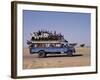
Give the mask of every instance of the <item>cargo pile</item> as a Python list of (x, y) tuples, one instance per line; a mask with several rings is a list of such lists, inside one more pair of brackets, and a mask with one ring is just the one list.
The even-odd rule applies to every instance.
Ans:
[(45, 41), (43, 42), (52, 41), (55, 42), (53, 41), (58, 42), (56, 41), (65, 42), (69, 42), (65, 40), (63, 35), (60, 33), (56, 33), (56, 31), (52, 32), (53, 31), (49, 32), (51, 31), (38, 30), (40, 31), (30, 33), (31, 37), (31, 40), (26, 42), (28, 43), (26, 44), (32, 44), (32, 42), (37, 42), (35, 41), (41, 42)]
[(45, 41), (50, 40), (63, 40), (64, 39), (63, 35), (60, 34), (62, 33), (57, 34), (56, 31), (53, 32), (45, 31), (40, 30), (42, 31), (38, 30), (40, 31), (31, 33), (31, 40), (34, 41), (40, 41), (38, 40), (42, 41), (40, 40), (44, 41), (47, 40)]

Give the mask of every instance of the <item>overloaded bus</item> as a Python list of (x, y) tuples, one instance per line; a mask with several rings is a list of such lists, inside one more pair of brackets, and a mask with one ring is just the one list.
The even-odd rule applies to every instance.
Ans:
[(31, 54), (37, 54), (39, 55), (37, 56), (42, 58), (47, 56), (47, 54), (65, 54), (69, 56), (70, 56), (74, 55), (72, 54), (75, 53), (75, 48), (74, 47), (69, 45), (68, 41), (64, 39), (64, 38), (61, 34), (57, 34), (54, 30), (54, 33), (51, 33), (47, 31), (39, 31), (37, 32), (31, 33), (31, 40), (29, 41), (28, 39), (27, 43), (29, 46), (30, 55)]

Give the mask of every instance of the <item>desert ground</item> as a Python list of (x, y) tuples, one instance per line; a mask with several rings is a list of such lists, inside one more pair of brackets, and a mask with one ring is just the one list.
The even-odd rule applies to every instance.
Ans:
[(36, 68), (34, 69), (39, 68), (52, 68), (59, 67), (57, 68), (62, 67), (74, 67), (83, 66), (87, 66), (91, 65), (90, 62), (91, 64), (90, 58), (91, 54), (90, 56), (91, 51), (90, 53), (90, 48), (85, 47), (81, 48), (83, 47), (80, 47), (76, 48), (76, 53), (73, 53), (75, 54), (71, 57), (70, 57), (65, 54), (48, 54), (46, 58), (38, 58), (38, 54), (30, 54), (28, 48), (24, 48), (23, 57), (23, 69), (33, 69)]

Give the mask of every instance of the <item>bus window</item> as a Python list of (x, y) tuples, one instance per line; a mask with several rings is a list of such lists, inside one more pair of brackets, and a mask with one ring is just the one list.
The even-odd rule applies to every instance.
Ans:
[(50, 44), (46, 43), (48, 44), (45, 44), (45, 47), (50, 47)]
[(56, 47), (61, 47), (61, 44), (56, 44)]
[(37, 46), (37, 44), (34, 44), (35, 49)]

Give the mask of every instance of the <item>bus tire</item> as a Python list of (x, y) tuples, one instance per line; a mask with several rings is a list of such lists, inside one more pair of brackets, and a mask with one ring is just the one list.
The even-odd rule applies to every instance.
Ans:
[(38, 56), (39, 58), (43, 58), (47, 56), (46, 55), (45, 51), (39, 51), (39, 55)]
[(70, 49), (67, 53), (67, 55), (71, 57), (72, 55), (73, 57), (73, 53)]

